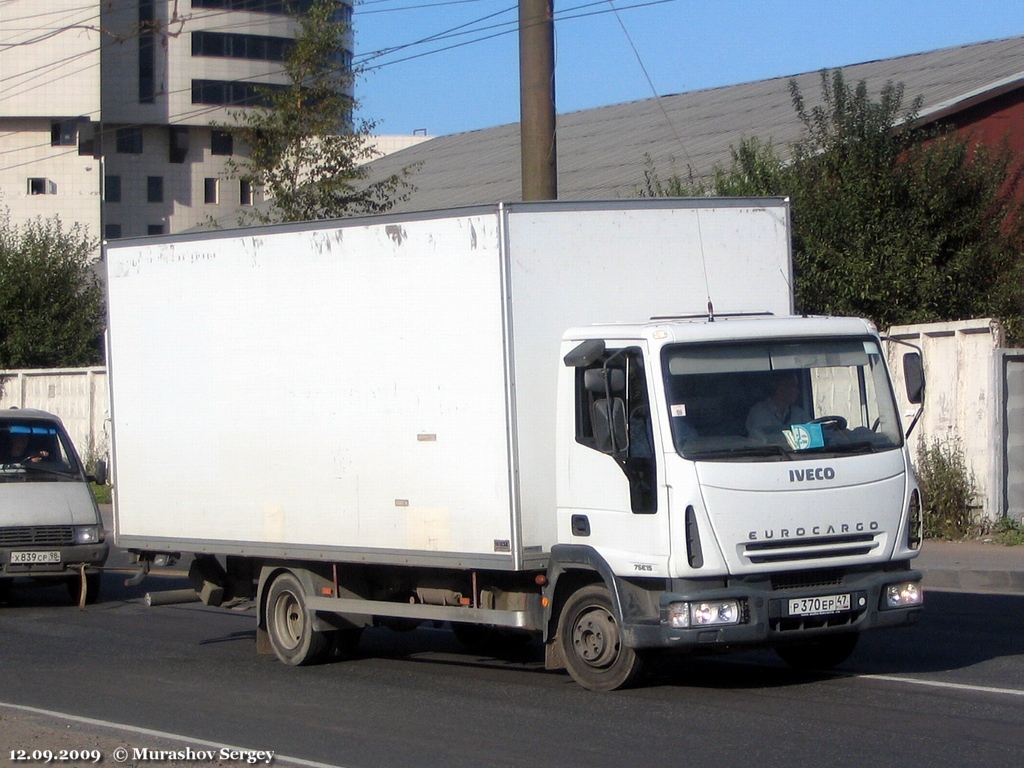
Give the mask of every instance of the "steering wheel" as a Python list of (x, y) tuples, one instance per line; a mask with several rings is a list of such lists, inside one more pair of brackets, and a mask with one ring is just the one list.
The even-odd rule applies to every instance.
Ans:
[(812, 420), (811, 423), (821, 424), (825, 428), (833, 427), (839, 430), (846, 430), (847, 426), (847, 421), (844, 417), (837, 415), (826, 415)]

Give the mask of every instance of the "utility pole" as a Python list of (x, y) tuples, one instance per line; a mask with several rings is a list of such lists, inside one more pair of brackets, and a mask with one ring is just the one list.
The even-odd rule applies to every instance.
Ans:
[(519, 41), (520, 69), (522, 197), (524, 201), (557, 199), (557, 169), (555, 123), (553, 0), (519, 0)]

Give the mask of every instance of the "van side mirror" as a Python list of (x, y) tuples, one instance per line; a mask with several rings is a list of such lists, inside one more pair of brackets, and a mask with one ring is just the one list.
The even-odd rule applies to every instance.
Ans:
[(108, 480), (108, 473), (106, 461), (102, 460), (97, 460), (94, 474), (86, 478), (99, 485), (106, 485)]
[(915, 404), (922, 404), (924, 395), (925, 381), (921, 354), (917, 352), (910, 352), (903, 355), (904, 378), (908, 402)]

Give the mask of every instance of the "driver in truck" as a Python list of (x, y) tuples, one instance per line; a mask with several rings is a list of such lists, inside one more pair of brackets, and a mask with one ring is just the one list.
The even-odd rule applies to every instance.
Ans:
[(803, 424), (811, 421), (810, 415), (797, 403), (800, 392), (798, 377), (795, 371), (789, 370), (774, 373), (772, 379), (773, 390), (770, 396), (757, 403), (750, 409), (746, 422), (747, 434), (752, 437), (766, 438), (787, 429), (794, 424)]

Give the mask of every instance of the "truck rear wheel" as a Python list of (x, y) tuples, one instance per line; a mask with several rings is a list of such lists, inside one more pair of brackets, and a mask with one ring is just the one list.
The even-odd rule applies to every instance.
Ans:
[(805, 670), (830, 669), (845, 661), (853, 652), (859, 639), (859, 633), (852, 632), (822, 636), (812, 641), (776, 647), (776, 653), (781, 659), (794, 668)]
[(306, 606), (304, 591), (299, 580), (292, 573), (284, 573), (274, 578), (269, 590), (266, 607), (266, 625), (269, 638), (275, 654), (282, 662), (294, 666), (315, 664), (324, 661), (334, 649), (332, 639), (328, 634), (314, 629), (312, 616)]
[(566, 602), (559, 619), (558, 638), (568, 671), (575, 681), (585, 688), (596, 691), (608, 691), (626, 687), (636, 679), (642, 670), (643, 660), (636, 650), (625, 645), (613, 610), (611, 598), (606, 588), (600, 585), (589, 585), (572, 594)]

